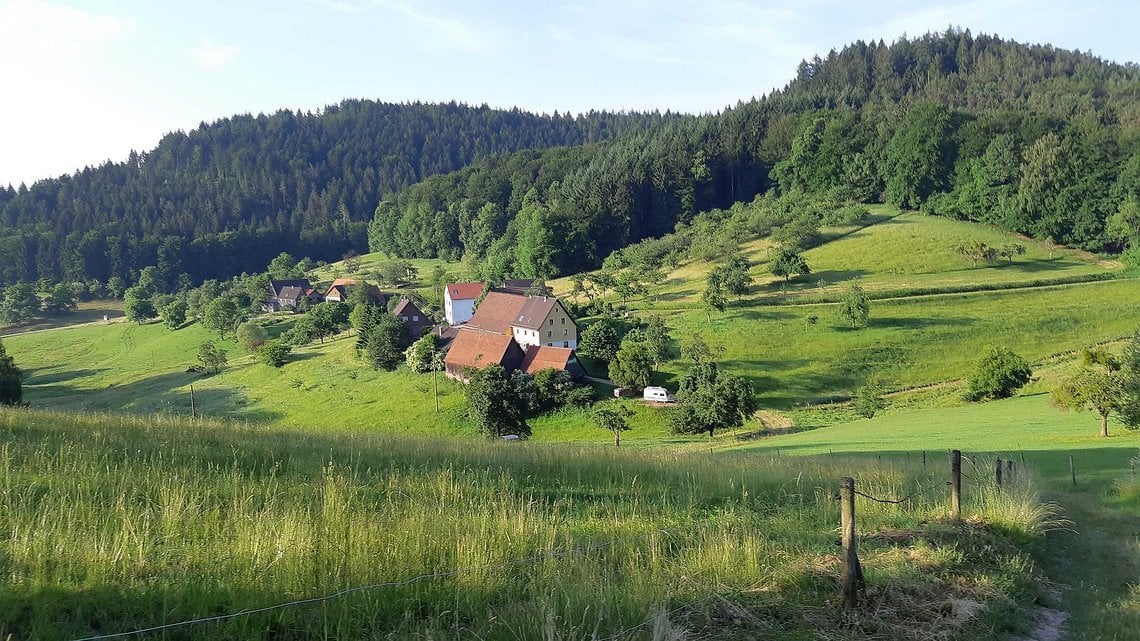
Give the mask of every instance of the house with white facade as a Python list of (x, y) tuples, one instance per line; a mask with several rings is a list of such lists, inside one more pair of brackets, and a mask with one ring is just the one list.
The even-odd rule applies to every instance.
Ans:
[(453, 326), (468, 322), (474, 314), (476, 301), (483, 292), (484, 282), (467, 282), (465, 283), (448, 283), (444, 289), (444, 314), (446, 322)]

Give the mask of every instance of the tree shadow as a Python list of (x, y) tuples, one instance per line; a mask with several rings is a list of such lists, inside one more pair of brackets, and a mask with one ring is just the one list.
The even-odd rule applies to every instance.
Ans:
[[(974, 324), (975, 320), (970, 318), (950, 317), (873, 317), (868, 320), (867, 326), (871, 328), (900, 329), (920, 329), (932, 327), (961, 327)], [(850, 326), (837, 328), (852, 331)]]
[(95, 376), (107, 371), (107, 368), (68, 370), (58, 370), (52, 367), (34, 369), (25, 371), (24, 380), (25, 385), (32, 386), (45, 386), (69, 381), (90, 376)]

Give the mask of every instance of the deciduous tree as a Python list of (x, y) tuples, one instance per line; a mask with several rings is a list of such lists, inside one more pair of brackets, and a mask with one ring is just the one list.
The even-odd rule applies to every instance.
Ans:
[(850, 324), (851, 329), (855, 329), (868, 322), (870, 307), (868, 297), (860, 285), (856, 283), (852, 283), (847, 292), (841, 300), (838, 307), (839, 318)]
[(619, 405), (614, 406), (605, 406), (595, 409), (593, 413), (594, 422), (600, 428), (611, 432), (614, 436), (615, 447), (620, 446), (622, 432), (632, 429), (627, 420), (633, 413), (623, 406)]

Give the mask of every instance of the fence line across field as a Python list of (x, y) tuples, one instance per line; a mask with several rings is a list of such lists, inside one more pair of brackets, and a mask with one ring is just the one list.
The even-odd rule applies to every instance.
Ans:
[(219, 622), (267, 612), (334, 600), (351, 594), (390, 587), (399, 587), (431, 579), (446, 578), (469, 572), (476, 572), (529, 564), (551, 559), (563, 558), (609, 548), (631, 540), (645, 539), (655, 535), (672, 536), (668, 530), (654, 530), (645, 533), (613, 539), (607, 542), (567, 549), (558, 550), (523, 558), (477, 566), (472, 566), (422, 574), (399, 580), (346, 588), (326, 595), (311, 597), (225, 614), (191, 619), (134, 630), (83, 637), (73, 641), (96, 641), (129, 637), (193, 625)]

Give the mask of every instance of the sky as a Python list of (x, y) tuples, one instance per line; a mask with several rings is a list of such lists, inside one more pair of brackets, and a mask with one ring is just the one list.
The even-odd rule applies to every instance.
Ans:
[(454, 101), (536, 111), (643, 110), (714, 112), (787, 84), (800, 61), (860, 39), (887, 41), (955, 26), (1029, 43), (1048, 43), (1121, 62), (1140, 60), (1133, 27), (1140, 22), (1140, 3), (1044, 0), (934, 2), (813, 0), (772, 2), (741, 0), (565, 0), (560, 2), (425, 0), (123, 0), (112, 2), (53, 0), (0, 0), (0, 72), (6, 92), (0, 98), (0, 184), (18, 185), (125, 158), (131, 149), (150, 150), (166, 132), (189, 129), (233, 114), (271, 112), (284, 108), (314, 111), (349, 97), (397, 102)]

